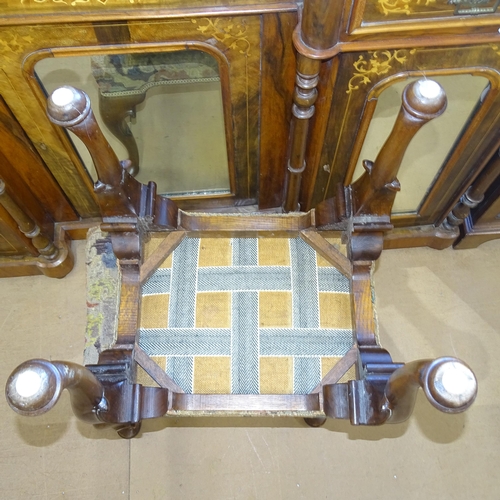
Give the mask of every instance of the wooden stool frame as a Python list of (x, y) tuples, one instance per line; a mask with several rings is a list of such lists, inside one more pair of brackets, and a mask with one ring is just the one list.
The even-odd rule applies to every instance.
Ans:
[[(374, 162), (364, 161), (365, 172), (352, 186), (338, 186), (336, 197), (325, 201), (309, 213), (265, 214), (194, 214), (179, 210), (172, 200), (156, 195), (156, 184), (142, 185), (127, 172), (127, 163), (119, 161), (102, 134), (94, 118), (88, 95), (71, 87), (61, 87), (48, 99), (48, 114), (52, 122), (73, 132), (85, 143), (93, 158), (99, 178), (94, 188), (103, 218), (102, 230), (110, 233), (114, 253), (118, 259), (121, 275), (121, 287), (115, 345), (101, 353), (97, 364), (84, 367), (70, 363), (35, 360), (26, 362), (13, 372), (7, 384), (7, 398), (13, 409), (23, 415), (41, 414), (53, 406), (64, 388), (70, 389), (74, 411), (82, 420), (113, 425), (122, 437), (129, 438), (136, 435), (143, 419), (165, 416), (238, 415), (303, 417), (312, 426), (319, 426), (328, 418), (349, 419), (353, 425), (378, 425), (388, 422), (400, 422), (410, 417), (418, 388), (422, 388), (431, 404), (442, 411), (454, 413), (466, 410), (475, 399), (477, 384), (474, 374), (463, 362), (454, 358), (415, 361), (407, 364), (394, 363), (389, 353), (379, 346), (376, 333), (371, 277), (373, 263), (382, 251), (384, 233), (391, 228), (390, 215), (395, 196), (400, 188), (397, 173), (407, 146), (419, 128), (446, 109), (446, 96), (437, 83), (423, 80), (410, 84), (404, 91), (401, 109), (391, 134)], [(256, 395), (222, 394), (187, 394), (156, 365), (136, 343), (140, 317), (141, 286), (165, 257), (177, 247), (184, 238), (209, 236), (256, 237), (271, 233), (299, 236), (350, 280), (354, 346), (310, 394)], [(165, 232), (165, 238), (155, 252), (143, 263), (143, 243), (150, 232)], [(324, 231), (340, 231), (348, 249), (347, 258), (324, 238)], [(137, 364), (158, 383), (159, 387), (147, 387), (134, 383)], [(299, 177), (285, 188), (284, 205), (296, 199)], [(356, 380), (339, 384), (340, 379), (353, 364), (356, 368)], [(23, 379), (41, 378), (37, 391), (25, 388)]]

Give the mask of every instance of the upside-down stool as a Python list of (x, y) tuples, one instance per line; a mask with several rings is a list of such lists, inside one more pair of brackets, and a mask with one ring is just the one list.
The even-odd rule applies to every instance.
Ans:
[(420, 127), (446, 110), (446, 95), (437, 83), (425, 79), (406, 86), (401, 109), (390, 136), (374, 162), (364, 161), (365, 173), (350, 186), (338, 186), (336, 197), (322, 202), (311, 212), (231, 214), (190, 213), (178, 209), (172, 200), (156, 195), (156, 184), (141, 185), (118, 160), (96, 124), (87, 95), (69, 86), (56, 90), (47, 101), (50, 120), (74, 133), (86, 144), (93, 158), (99, 178), (94, 187), (104, 222), (89, 235), (89, 321), (84, 366), (60, 361), (30, 360), (18, 367), (8, 380), (6, 391), (10, 406), (22, 415), (36, 415), (51, 409), (65, 387), (70, 391), (75, 415), (89, 422), (111, 424), (126, 439), (136, 435), (143, 419), (167, 416), (301, 416), (312, 426), (321, 425), (327, 418), (348, 419), (354, 425), (376, 425), (401, 422), (411, 415), (418, 388), (422, 388), (431, 404), (443, 412), (454, 413), (466, 410), (474, 401), (478, 383), (467, 364), (451, 356), (396, 364), (378, 340), (372, 277), (373, 263), (382, 253), (384, 232), (391, 228), (390, 213), (399, 187), (397, 172), (407, 146)]

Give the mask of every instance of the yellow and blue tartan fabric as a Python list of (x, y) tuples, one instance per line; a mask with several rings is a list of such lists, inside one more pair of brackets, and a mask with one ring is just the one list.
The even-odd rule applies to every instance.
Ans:
[(186, 393), (259, 394), (306, 394), (312, 391), (322, 378), (353, 345), (349, 280), (319, 255), (301, 238), (186, 238), (143, 285), (139, 345)]

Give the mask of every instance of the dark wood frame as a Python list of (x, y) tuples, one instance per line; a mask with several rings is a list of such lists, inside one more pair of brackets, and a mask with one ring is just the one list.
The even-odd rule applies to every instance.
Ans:
[[(293, 70), (295, 54), (290, 40), (297, 21), (297, 6), (293, 3), (253, 2), (213, 9), (209, 1), (201, 0), (195, 8), (184, 8), (184, 4), (169, 0), (170, 8), (162, 3), (162, 12), (154, 11), (154, 0), (141, 6), (126, 4), (133, 9), (125, 15), (116, 5), (91, 4), (67, 8), (62, 4), (54, 9), (48, 4), (29, 4), (26, 16), (19, 17), (19, 7), (8, 11), (0, 23), (0, 38), (6, 45), (0, 44), (0, 61), (6, 62), (6, 72), (0, 76), (0, 93), (6, 100), (39, 153), (81, 218), (90, 219), (99, 215), (90, 178), (64, 133), (52, 128), (43, 113), (44, 97), (34, 77), (33, 68), (40, 50), (56, 56), (67, 50), (68, 56), (108, 47), (118, 51), (127, 46), (134, 48), (173, 43), (186, 44), (197, 42), (213, 47), (229, 59), (231, 75), (228, 87), (233, 113), (225, 122), (234, 134), (233, 149), (236, 155), (236, 168), (233, 182), (236, 186), (235, 195), (212, 200), (206, 197), (178, 202), (186, 209), (208, 206), (217, 210), (222, 206), (254, 204), (264, 209), (280, 207), (284, 175), (282, 166), (285, 162), (290, 111), (289, 104), (293, 90)], [(242, 67), (248, 55), (240, 53), (246, 38), (252, 45), (248, 72)], [(158, 34), (157, 25), (168, 26), (176, 23), (179, 29), (174, 35)], [(245, 77), (248, 73), (248, 91), (243, 91), (239, 82)], [(245, 31), (238, 28), (238, 20), (249, 24)], [(207, 27), (209, 23), (223, 23), (218, 27), (210, 26), (202, 32), (196, 28)], [(142, 24), (146, 27), (138, 35), (138, 27)], [(227, 32), (226, 25), (234, 25)], [(227, 157), (233, 157), (230, 148)]]
[[(327, 199), (334, 195), (336, 183), (342, 180), (347, 185), (350, 180), (345, 178), (346, 173), (344, 159), (350, 157), (350, 148), (346, 144), (357, 134), (360, 115), (346, 128), (343, 138), (337, 131), (345, 125), (341, 114), (346, 98), (345, 89), (339, 86), (343, 78), (346, 84), (350, 77), (346, 74), (345, 61), (352, 65), (358, 60), (353, 54), (388, 54), (387, 59), (391, 59), (399, 53), (406, 52), (401, 69), (395, 70), (382, 64), (369, 76), (370, 84), (374, 84), (391, 72), (408, 72), (418, 67), (424, 74), (429, 65), (425, 63), (407, 63), (409, 55), (422, 53), (432, 65), (436, 45), (448, 53), (440, 62), (449, 59), (449, 50), (456, 53), (479, 50), (483, 44), (491, 48), (491, 55), (481, 59), (489, 61), (495, 56), (497, 48), (497, 34), (494, 25), (497, 15), (456, 20), (448, 5), (445, 17), (430, 16), (422, 21), (416, 16), (405, 22), (386, 23), (372, 29), (364, 23), (362, 14), (366, 5), (376, 3), (362, 0), (344, 3), (343, 9), (337, 5), (331, 6), (322, 0), (311, 0), (305, 4), (301, 21), (294, 33), (294, 45), (301, 56), (318, 61), (325, 61), (319, 69), (319, 95), (323, 105), (312, 118), (309, 135), (311, 137), (305, 157), (307, 167), (301, 176), (302, 187), (299, 202), (302, 209), (309, 209), (322, 199)], [(479, 127), (467, 146), (476, 163), (471, 161), (467, 171), (462, 171), (462, 184), (447, 191), (446, 207), (433, 214), (434, 222), (426, 224), (411, 223), (407, 225), (400, 219), (395, 218), (396, 228), (386, 233), (385, 248), (397, 248), (427, 245), (436, 248), (444, 248), (451, 245), (458, 235), (458, 231), (445, 228), (441, 224), (460, 197), (480, 171), (483, 158), (492, 154), (492, 127), (493, 113), (488, 116), (490, 121), (481, 125), (491, 128), (486, 132)], [(334, 13), (326, 35), (316, 28), (321, 25), (321, 17), (325, 18)], [(498, 63), (495, 59), (489, 67), (493, 76), (497, 70)], [(357, 101), (358, 114), (367, 100)], [(338, 164), (330, 165), (333, 155), (339, 160)], [(329, 174), (335, 177), (326, 189)], [(342, 152), (335, 145), (340, 139)], [(327, 96), (321, 93), (322, 89), (328, 89)], [(389, 35), (385, 30), (386, 24), (390, 28)], [(435, 69), (443, 67), (438, 61)], [(423, 36), (422, 28), (430, 35)], [(316, 18), (318, 11), (322, 15)], [(292, 209), (291, 203), (287, 208)]]
[[(38, 59), (47, 56), (79, 55), (96, 51), (163, 50), (171, 44), (182, 46), (197, 45), (216, 54), (219, 59), (229, 61), (222, 67), (228, 69), (228, 80), (222, 82), (225, 104), (225, 120), (228, 138), (228, 160), (234, 162), (234, 171), (231, 176), (232, 194), (210, 200), (206, 197), (178, 202), (185, 208), (257, 204), (259, 197), (275, 200), (281, 197), (282, 185), (267, 182), (273, 175), (277, 163), (282, 163), (286, 144), (259, 143), (259, 129), (261, 121), (260, 102), (261, 84), (264, 95), (274, 95), (275, 103), (274, 109), (266, 105), (262, 111), (262, 116), (286, 123), (285, 98), (294, 84), (290, 81), (269, 76), (281, 66), (286, 67), (288, 60), (294, 58), (292, 47), (286, 49), (288, 59), (276, 61), (267, 56), (277, 43), (284, 44), (283, 36), (290, 38), (296, 19), (293, 9), (287, 8), (284, 12), (259, 15), (267, 9), (258, 8), (232, 17), (225, 11), (223, 16), (208, 12), (186, 13), (186, 19), (175, 18), (111, 23), (77, 23), (65, 25), (65, 30), (54, 30), (53, 26), (38, 23), (33, 26), (0, 27), (0, 39), (16, 39), (15, 52), (6, 47), (9, 64), (6, 69), (5, 82), (0, 76), (0, 91), (51, 171), (82, 218), (91, 218), (98, 215), (91, 180), (65, 134), (52, 128), (44, 114), (44, 97), (34, 76), (34, 66)], [(274, 41), (261, 42), (261, 30), (277, 24), (282, 24), (283, 32), (274, 37)], [(259, 169), (260, 148), (266, 156), (270, 151), (269, 160)], [(275, 116), (276, 105), (280, 105), (283, 116)], [(19, 92), (12, 92), (13, 81), (18, 88)], [(262, 85), (260, 75), (261, 64), (264, 76)], [(266, 58), (261, 51), (266, 49)]]

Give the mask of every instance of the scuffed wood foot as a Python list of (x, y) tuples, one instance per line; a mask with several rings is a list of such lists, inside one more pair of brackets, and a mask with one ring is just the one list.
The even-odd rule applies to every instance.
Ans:
[(131, 439), (137, 436), (140, 431), (143, 422), (136, 422), (138, 423), (124, 424), (114, 427), (120, 437), (126, 439)]
[(308, 426), (313, 427), (320, 427), (324, 425), (327, 419), (318, 417), (319, 418), (304, 418), (304, 421)]

